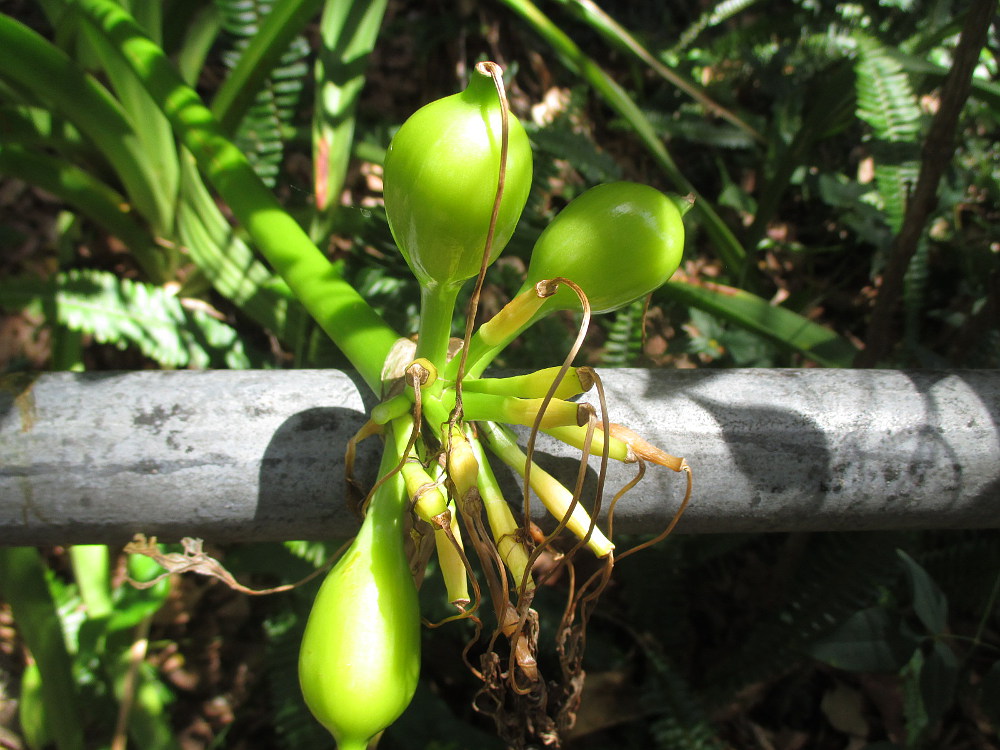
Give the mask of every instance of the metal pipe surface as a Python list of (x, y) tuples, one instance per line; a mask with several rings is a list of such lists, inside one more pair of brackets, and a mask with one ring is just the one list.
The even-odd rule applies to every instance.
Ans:
[[(338, 371), (145, 371), (122, 373), (61, 373), (0, 377), (0, 544), (124, 543), (137, 531), (166, 540), (195, 535), (217, 542), (323, 538), (350, 535), (357, 523), (344, 506), (344, 448), (374, 403), (356, 375)], [(686, 457), (693, 469), (694, 494), (679, 533), (1000, 527), (1000, 371), (746, 370), (604, 370), (603, 375), (611, 420), (628, 426), (665, 451)], [(654, 534), (667, 523), (684, 492), (684, 477), (659, 467), (649, 467), (643, 482), (617, 505), (615, 531)], [(578, 465), (571, 448), (542, 438), (537, 461), (572, 485)], [(370, 482), (378, 457), (378, 438), (361, 443), (356, 473)], [(635, 473), (635, 465), (612, 464), (604, 502)], [(509, 498), (519, 506), (520, 490), (508, 476)], [(596, 459), (588, 472), (596, 477)]]

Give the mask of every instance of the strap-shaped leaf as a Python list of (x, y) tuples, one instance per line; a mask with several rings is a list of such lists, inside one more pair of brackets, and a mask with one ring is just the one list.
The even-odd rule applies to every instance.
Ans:
[(706, 282), (695, 283), (671, 280), (655, 293), (711, 313), (745, 329), (763, 336), (788, 349), (799, 352), (808, 358), (828, 367), (848, 367), (857, 351), (851, 343), (833, 331), (789, 309), (769, 304), (767, 300), (737, 288)]
[(386, 0), (372, 0), (365, 3), (326, 3), (320, 22), (320, 45), (316, 62), (316, 85), (313, 136), (314, 180), (319, 223), (323, 234), (329, 232), (349, 164), (354, 136), (356, 109), (365, 80), (367, 62), (376, 42), (387, 4)]

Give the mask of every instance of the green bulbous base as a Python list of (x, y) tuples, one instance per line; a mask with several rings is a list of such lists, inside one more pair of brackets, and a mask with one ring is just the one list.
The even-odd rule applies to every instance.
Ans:
[[(596, 186), (577, 197), (564, 208), (541, 234), (533, 250), (523, 292), (542, 280), (563, 277), (579, 285), (587, 296), (593, 313), (610, 312), (643, 297), (665, 283), (680, 265), (685, 237), (682, 218), (675, 201), (652, 187), (632, 182), (616, 182)], [(543, 312), (559, 309), (582, 309), (577, 294), (564, 286), (545, 302)]]
[(384, 484), (373, 498), (366, 519), (351, 546), (324, 580), (307, 621), (299, 656), (299, 677), (304, 699), (311, 712), (335, 737), (341, 750), (363, 750), (373, 736), (391, 724), (408, 707), (416, 688), (420, 667), (420, 618), (418, 598), (403, 546), (402, 516), (407, 498), (398, 473)]
[[(390, 229), (409, 266), (423, 286), (433, 288), (442, 285), (458, 285), (479, 273), (497, 189), (502, 139), (502, 110), (492, 77), (477, 68), (466, 90), (423, 106), (404, 123), (391, 142), (384, 164), (384, 201)], [(516, 118), (510, 114), (505, 185), (491, 251), (491, 263), (507, 243), (523, 210), (531, 184), (532, 158), (527, 134)]]

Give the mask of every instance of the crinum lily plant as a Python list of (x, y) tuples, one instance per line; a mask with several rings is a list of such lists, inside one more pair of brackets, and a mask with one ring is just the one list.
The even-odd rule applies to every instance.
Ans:
[[(196, 169), (226, 204), (245, 235), (283, 282), (276, 295), (297, 298), (380, 398), (364, 428), (348, 447), (348, 461), (361, 438), (382, 439), (383, 451), (378, 478), (360, 504), (364, 519), (358, 534), (324, 581), (307, 624), (298, 667), (306, 703), (343, 750), (362, 750), (408, 706), (419, 678), (421, 620), (416, 587), (434, 553), (456, 618), (466, 618), (488, 637), (476, 664), (466, 661), (482, 682), (475, 707), (494, 716), (500, 735), (518, 747), (532, 737), (552, 746), (575, 716), (582, 679), (581, 659), (587, 618), (615, 563), (638, 548), (617, 555), (612, 540), (598, 526), (605, 465), (611, 460), (656, 463), (688, 474), (679, 516), (691, 494), (690, 472), (684, 460), (670, 456), (608, 419), (599, 376), (587, 367), (571, 367), (592, 314), (613, 310), (648, 294), (668, 279), (680, 262), (684, 233), (681, 216), (689, 204), (642, 185), (620, 182), (594, 187), (570, 203), (538, 238), (523, 287), (497, 315), (472, 331), (485, 271), (511, 237), (528, 195), (532, 171), (529, 139), (507, 106), (500, 71), (494, 63), (481, 63), (464, 92), (427, 105), (405, 122), (390, 146), (384, 170), (384, 205), (395, 241), (421, 286), (421, 322), (416, 342), (400, 337), (344, 278), (263, 183), (218, 119), (124, 7), (108, 0), (77, 0), (75, 7), (164, 116), (183, 149), (184, 169)], [(7, 66), (10, 78), (21, 87), (45, 77), (52, 107), (69, 109), (80, 132), (100, 146), (112, 162), (137, 144), (114, 134), (130, 125), (99, 83), (75, 69), (69, 58), (30, 29), (0, 14), (4, 60), (32, 60), (32, 66)], [(486, 368), (518, 334), (546, 315), (569, 310), (582, 314), (577, 340), (560, 365), (518, 377), (488, 377)], [(560, 570), (571, 570), (574, 554), (585, 549), (603, 563), (594, 576), (572, 587), (556, 639), (561, 675), (543, 677), (537, 661), (538, 616), (530, 605), (540, 584)], [(536, 437), (540, 430), (581, 450), (581, 471), (575, 488), (569, 489), (532, 461)], [(524, 479), (517, 514), (504, 498), (488, 457), (492, 454)], [(459, 289), (475, 277), (463, 340), (451, 340), (451, 324)], [(593, 504), (582, 500), (583, 472), (591, 455), (601, 457), (600, 481)], [(554, 518), (546, 535), (531, 523), (531, 497), (537, 497)], [(156, 184), (150, 176), (124, 167), (122, 176), (141, 188)], [(557, 562), (536, 580), (533, 564), (545, 553)], [(600, 409), (571, 399), (591, 389), (597, 393)], [(511, 424), (529, 428), (523, 448)], [(491, 627), (481, 613), (492, 608)]]
[[(465, 91), (428, 104), (411, 116), (394, 137), (384, 163), (384, 201), (393, 238), (421, 286), (421, 317), (418, 338), (395, 340), (374, 383), (383, 398), (356, 440), (380, 433), (385, 443), (378, 481), (365, 499), (363, 527), (321, 587), (306, 628), (299, 661), (300, 681), (308, 706), (345, 750), (361, 750), (407, 708), (419, 675), (421, 622), (415, 583), (435, 551), (455, 618), (470, 618), (482, 632), (481, 605), (485, 597), (493, 609), (493, 632), (474, 672), (483, 682), (475, 707), (493, 714), (503, 738), (519, 746), (527, 734), (556, 745), (560, 731), (572, 722), (579, 699), (583, 634), (589, 610), (612, 570), (616, 548), (581, 502), (582, 477), (572, 492), (531, 460), (539, 430), (572, 445), (602, 460), (601, 478), (608, 460), (653, 461), (678, 471), (690, 472), (684, 461), (656, 449), (625, 428), (608, 422), (605, 409), (570, 400), (594, 387), (602, 395), (598, 374), (587, 367), (571, 367), (580, 339), (561, 365), (514, 377), (488, 377), (483, 373), (499, 352), (535, 321), (558, 310), (582, 311), (581, 338), (591, 314), (612, 311), (646, 295), (667, 280), (679, 264), (684, 236), (681, 214), (688, 204), (641, 184), (620, 182), (596, 186), (570, 203), (543, 232), (533, 250), (525, 282), (507, 306), (473, 332), (476, 308), (485, 273), (510, 238), (529, 194), (532, 169), (530, 144), (524, 129), (508, 109), (499, 66), (481, 62)], [(584, 547), (604, 563), (596, 574), (573, 591), (556, 639), (562, 674), (554, 683), (542, 677), (537, 663), (537, 615), (530, 605), (539, 582), (532, 575), (533, 563), (563, 535), (575, 541), (559, 548), (555, 569), (571, 564), (574, 552)], [(505, 499), (488, 459), (490, 453), (523, 477), (523, 508), (518, 521)], [(451, 339), (451, 324), (459, 289), (475, 277), (464, 340)], [(554, 531), (531, 534), (530, 499), (533, 492), (555, 519)], [(530, 427), (526, 450), (509, 425)]]

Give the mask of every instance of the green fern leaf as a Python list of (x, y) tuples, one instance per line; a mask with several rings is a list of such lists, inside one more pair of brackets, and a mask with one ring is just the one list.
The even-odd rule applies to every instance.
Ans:
[[(247, 156), (258, 175), (270, 187), (274, 186), (284, 152), (284, 130), (292, 121), (308, 71), (306, 59), (310, 52), (308, 43), (303, 36), (297, 36), (291, 43), (257, 94), (255, 101), (241, 120), (234, 141)], [(222, 55), (223, 61), (230, 70), (235, 66), (265, 17), (274, 5), (274, 0), (215, 0), (221, 17), (223, 29), (233, 39), (231, 49)]]
[(856, 68), (857, 76), (857, 116), (871, 126), (877, 139), (894, 143), (912, 143), (917, 141), (920, 131), (921, 113), (907, 75), (899, 61), (885, 48), (873, 40), (859, 36), (859, 48), (860, 54)]
[(652, 648), (647, 648), (646, 654), (655, 671), (657, 687), (649, 693), (646, 701), (658, 715), (651, 723), (650, 729), (659, 750), (722, 750), (722, 745), (695, 691), (667, 661)]
[(130, 345), (138, 347), (142, 353), (165, 367), (210, 367), (248, 368), (250, 363), (237, 332), (231, 326), (198, 309), (187, 309), (178, 298), (160, 287), (121, 278), (107, 272), (85, 269), (59, 273), (52, 280), (28, 279), (9, 279), (0, 284), (0, 306), (20, 309), (33, 306), (46, 312), (49, 319), (73, 330), (91, 335), (96, 341), (124, 348)]
[(873, 132), (872, 153), (875, 163), (875, 179), (886, 220), (894, 233), (898, 233), (902, 225), (909, 196), (917, 180), (919, 169), (919, 139), (921, 128), (921, 112), (907, 75), (899, 61), (884, 47), (873, 40), (858, 33), (859, 58), (856, 66), (857, 116), (871, 127)]
[(537, 151), (565, 161), (578, 171), (587, 183), (593, 184), (621, 179), (621, 169), (610, 155), (599, 148), (592, 138), (574, 126), (574, 121), (579, 115), (579, 98), (575, 91), (566, 111), (554, 118), (552, 122), (543, 127), (529, 127), (530, 137)]
[(925, 237), (921, 237), (918, 242), (916, 251), (910, 261), (904, 279), (903, 304), (905, 313), (904, 324), (904, 340), (911, 351), (915, 350), (919, 344), (921, 325), (924, 315), (924, 304), (928, 287), (930, 272), (929, 244)]
[(713, 7), (705, 12), (689, 27), (682, 33), (675, 47), (671, 50), (671, 54), (677, 54), (691, 45), (702, 32), (719, 24), (739, 14), (756, 3), (758, 0), (722, 0)]
[(881, 588), (890, 584), (898, 575), (894, 541), (883, 534), (815, 534), (804, 548), (793, 575), (785, 587), (785, 597), (772, 614), (742, 638), (731, 659), (724, 660), (706, 676), (706, 684), (712, 697), (711, 703), (724, 701), (741, 688), (753, 682), (765, 680), (784, 671), (801, 659), (808, 646), (830, 632), (850, 616), (874, 602)]
[(642, 352), (645, 300), (638, 300), (616, 312), (613, 320), (608, 327), (607, 338), (601, 360), (604, 367), (626, 367), (635, 365)]

